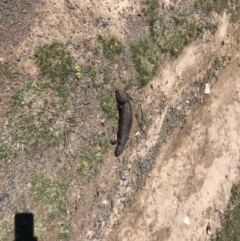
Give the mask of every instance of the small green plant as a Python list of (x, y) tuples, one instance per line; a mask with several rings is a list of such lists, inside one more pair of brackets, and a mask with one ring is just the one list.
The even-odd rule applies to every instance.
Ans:
[(107, 136), (105, 131), (101, 131), (99, 132), (95, 135), (93, 140), (94, 144), (94, 146), (95, 146), (99, 149), (102, 154), (106, 152), (107, 150), (108, 145), (107, 142), (108, 144)]
[(13, 116), (9, 121), (7, 127), (7, 133), (15, 143), (21, 143), (28, 146), (37, 147), (39, 143), (46, 145), (51, 145), (59, 142), (67, 136), (67, 131), (65, 127), (66, 122), (64, 126), (58, 126), (56, 121), (59, 113), (63, 112), (67, 106), (67, 95), (65, 89), (60, 86), (52, 86), (47, 83), (34, 84), (36, 85), (26, 84), (12, 95), (12, 102)]
[(75, 69), (75, 74), (78, 79), (80, 79), (82, 75), (81, 72), (81, 67), (80, 66), (76, 66)]
[(220, 0), (222, 1), (216, 0), (207, 0), (209, 1), (201, 0), (196, 0), (195, 3), (195, 7), (196, 9), (200, 9), (207, 13), (209, 13), (213, 11), (215, 11), (219, 13), (221, 13), (228, 7), (229, 1), (230, 0)]
[(105, 114), (107, 118), (113, 118), (116, 114), (117, 113), (116, 102), (115, 96), (113, 91), (105, 89), (101, 92), (100, 102), (100, 106), (102, 110)]
[(120, 184), (119, 180), (114, 180), (112, 184), (113, 189), (117, 190), (118, 189)]
[(240, 224), (239, 220), (240, 214), (240, 185), (234, 185), (231, 190), (232, 195), (231, 196), (228, 206), (228, 211), (225, 212), (223, 227), (219, 232), (217, 232), (216, 238), (212, 239), (213, 240), (217, 241), (240, 240)]
[(3, 82), (1, 81), (8, 83), (6, 82), (11, 82), (17, 79), (18, 75), (18, 74), (14, 67), (8, 62), (1, 62), (0, 60), (0, 82)]
[(71, 233), (71, 224), (64, 224), (62, 228), (61, 229), (60, 234), (59, 232), (58, 238), (61, 240), (66, 240), (69, 236)]
[(60, 157), (57, 157), (56, 160), (57, 163), (61, 163), (62, 161)]
[(142, 39), (135, 43), (130, 46), (131, 57), (136, 71), (138, 73), (140, 81), (142, 85), (146, 85), (149, 82), (150, 78), (157, 68), (161, 60), (161, 53), (151, 41), (147, 39)]
[(124, 85), (124, 89), (127, 91), (128, 90), (132, 87), (133, 83), (132, 77), (131, 79), (128, 79), (123, 81)]
[(77, 169), (79, 170), (77, 170), (80, 175), (87, 175), (88, 174), (90, 170), (90, 166), (87, 161), (83, 161), (83, 162), (79, 168)]
[(128, 169), (129, 160), (125, 158), (122, 159), (123, 169), (126, 170)]
[(66, 50), (63, 44), (58, 42), (54, 42), (50, 44), (45, 44), (37, 48), (36, 52), (35, 53), (36, 61), (39, 66), (41, 73), (43, 76), (48, 78), (53, 81), (57, 79), (63, 80), (67, 78), (70, 74), (74, 73), (74, 69), (72, 65), (72, 57), (70, 52)]
[(92, 168), (97, 166), (102, 163), (103, 163), (103, 159), (102, 155), (98, 152), (90, 151), (84, 151), (82, 156), (83, 156), (84, 160), (85, 159), (81, 165), (77, 170), (80, 175), (86, 175), (91, 172)]
[(110, 58), (111, 59), (115, 57), (115, 56), (119, 56), (123, 51), (123, 46), (122, 44), (117, 38), (113, 37), (108, 40), (103, 38), (100, 34), (98, 37), (98, 39), (102, 45), (103, 49), (103, 53), (106, 58)]
[(13, 148), (9, 147), (5, 144), (4, 144), (0, 146), (0, 159), (6, 159), (6, 160), (10, 158), (16, 154), (16, 152)]
[(54, 219), (66, 216), (67, 214), (66, 206), (64, 204), (64, 194), (65, 190), (69, 185), (71, 181), (71, 179), (67, 178), (63, 178), (63, 179), (59, 181), (50, 180), (46, 178), (41, 174), (34, 174), (31, 179), (31, 186), (29, 190), (29, 194), (32, 199), (40, 203), (48, 206), (49, 210), (48, 214), (49, 218)]
[(138, 124), (138, 125), (140, 129), (143, 133), (146, 133), (149, 125), (149, 122), (147, 116), (145, 112), (143, 112), (142, 107), (140, 113), (141, 114), (137, 114), (136, 117)]
[(239, 21), (240, 17), (240, 4), (239, 2), (237, 7), (236, 5), (236, 9), (231, 11), (231, 22), (236, 23)]

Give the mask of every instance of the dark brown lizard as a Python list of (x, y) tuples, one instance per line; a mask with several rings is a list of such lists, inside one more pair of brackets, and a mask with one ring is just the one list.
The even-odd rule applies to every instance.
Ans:
[(119, 124), (117, 136), (117, 140), (110, 142), (113, 144), (117, 144), (116, 150), (115, 151), (115, 155), (116, 157), (120, 156), (123, 152), (126, 144), (129, 138), (129, 135), (131, 131), (133, 120), (133, 113), (131, 104), (129, 98), (128, 94), (124, 90), (118, 89), (116, 89), (115, 93), (116, 99), (118, 103), (119, 117)]

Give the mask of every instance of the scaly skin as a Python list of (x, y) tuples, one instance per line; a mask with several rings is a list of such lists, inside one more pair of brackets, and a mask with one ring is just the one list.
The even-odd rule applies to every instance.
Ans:
[(128, 94), (123, 90), (119, 89), (118, 88), (115, 92), (117, 103), (118, 101), (119, 117), (119, 127), (117, 135), (117, 140), (111, 143), (113, 144), (117, 144), (116, 150), (115, 151), (115, 155), (116, 157), (120, 156), (123, 152), (126, 144), (129, 138), (129, 135), (131, 131), (133, 119), (133, 113), (131, 103), (130, 103)]

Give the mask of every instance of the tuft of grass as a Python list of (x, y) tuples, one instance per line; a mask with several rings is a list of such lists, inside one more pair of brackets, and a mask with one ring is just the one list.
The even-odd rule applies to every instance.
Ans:
[(8, 62), (1, 62), (0, 60), (0, 81), (7, 82), (5, 83), (11, 82), (17, 79), (18, 75), (18, 73), (12, 65)]
[(74, 73), (75, 71), (72, 65), (72, 57), (70, 52), (66, 50), (63, 44), (58, 42), (54, 42), (50, 44), (45, 44), (37, 48), (35, 55), (36, 61), (39, 66), (41, 73), (44, 77), (48, 78), (53, 81), (57, 79), (63, 80), (67, 78), (70, 74)]
[(123, 81), (124, 85), (124, 89), (127, 91), (128, 90), (132, 87), (133, 83), (133, 82), (132, 78), (128, 79)]
[(141, 107), (141, 110), (139, 114), (136, 114), (136, 118), (138, 123), (138, 125), (140, 129), (143, 133), (146, 133), (149, 126), (149, 121), (145, 112), (144, 113)]
[(13, 116), (9, 121), (7, 127), (7, 135), (11, 138), (12, 142), (24, 144), (28, 146), (37, 147), (40, 143), (46, 146), (61, 142), (67, 136), (66, 121), (60, 126), (57, 123), (58, 115), (64, 112), (67, 106), (67, 94), (64, 88), (60, 86), (53, 86), (47, 83), (34, 84), (36, 85), (26, 84), (12, 95), (12, 102)]
[(121, 42), (117, 38), (113, 37), (109, 39), (105, 39), (100, 35), (99, 34), (98, 39), (102, 45), (103, 49), (103, 53), (106, 58), (113, 59), (115, 57), (120, 55), (123, 51), (123, 46)]
[(4, 144), (0, 146), (0, 159), (5, 159), (5, 160), (9, 159), (16, 154), (16, 152), (13, 148), (8, 146), (5, 144)]
[(94, 146), (96, 146), (102, 154), (106, 153), (108, 146), (108, 139), (105, 131), (100, 131), (94, 136), (93, 143), (94, 141)]
[(99, 93), (100, 96), (99, 101), (100, 106), (105, 115), (108, 119), (112, 118), (116, 115), (117, 111), (116, 106), (116, 101), (114, 91), (110, 90), (109, 87), (110, 79), (109, 75), (110, 69), (106, 66), (102, 66), (96, 70), (90, 66), (87, 71), (87, 76), (90, 78), (91, 82), (91, 86), (96, 89)]
[(0, 240), (3, 241), (8, 241), (13, 240), (14, 236), (14, 228), (13, 224), (7, 221), (2, 221), (4, 222), (1, 222), (0, 226), (0, 230), (2, 230), (2, 232), (0, 234)]
[(122, 159), (123, 169), (126, 170), (128, 169), (129, 160), (125, 158)]
[(240, 185), (233, 185), (232, 189), (231, 190), (231, 195), (232, 193), (228, 206), (228, 211), (225, 212), (225, 215), (222, 230), (217, 232), (216, 237), (211, 240), (218, 241), (228, 241), (232, 240), (235, 241), (240, 240), (240, 223), (239, 219), (240, 215)]
[(119, 179), (118, 181), (117, 179), (113, 181), (112, 186), (113, 189), (118, 190), (120, 184)]
[(67, 210), (66, 211), (66, 206), (64, 204), (64, 194), (65, 190), (69, 185), (71, 181), (71, 179), (66, 178), (59, 181), (53, 181), (46, 178), (41, 174), (40, 174), (35, 173), (32, 177), (31, 182), (31, 186), (29, 190), (29, 194), (30, 196), (33, 200), (45, 205), (49, 208), (48, 213), (49, 218), (53, 219), (52, 220), (57, 218), (66, 216)]
[(91, 172), (93, 168), (98, 166), (99, 164), (103, 163), (103, 158), (101, 154), (102, 153), (91, 151), (84, 151), (83, 154), (83, 158), (85, 159), (81, 165), (78, 169), (77, 172), (81, 175), (86, 175)]
[(161, 59), (161, 52), (156, 47), (151, 40), (146, 39), (142, 39), (137, 42), (131, 45), (130, 48), (131, 57), (134, 65), (135, 69), (139, 76), (139, 79), (142, 85), (146, 85), (149, 82), (150, 78), (160, 63)]
[(71, 233), (72, 227), (71, 229), (71, 224), (67, 223), (69, 224), (64, 224), (62, 228), (61, 229), (60, 233), (58, 234), (58, 238), (61, 240), (67, 240)]
[(142, 85), (146, 85), (159, 66), (164, 55), (169, 53), (173, 56), (178, 56), (182, 52), (184, 47), (200, 34), (202, 33), (203, 27), (199, 26), (195, 20), (187, 13), (183, 11), (178, 10), (173, 7), (169, 9), (170, 13), (170, 16), (164, 16), (160, 15), (159, 10), (159, 0), (147, 0), (146, 3), (146, 15), (149, 27), (149, 38), (139, 40), (135, 43), (131, 44), (130, 48), (130, 52), (133, 64), (138, 75), (140, 81)]
[(115, 117), (117, 112), (116, 103), (115, 95), (113, 91), (105, 89), (101, 92), (100, 102), (100, 106), (102, 110), (105, 114), (105, 115), (108, 119), (111, 118)]
[(231, 11), (231, 22), (236, 23), (240, 20), (240, 3), (238, 3), (238, 7), (237, 5), (235, 9)]
[(207, 13), (208, 14), (213, 11), (218, 12), (216, 13), (221, 13), (226, 9), (227, 9), (229, 4), (229, 0), (209, 0), (207, 1), (203, 0), (196, 0), (194, 4), (196, 9), (199, 9)]
[(0, 159), (8, 159), (15, 155), (19, 149), (20, 144), (27, 148), (35, 148), (40, 145), (43, 146), (47, 146), (55, 144), (60, 144), (66, 141), (68, 133), (67, 124), (67, 119), (60, 122), (58, 120), (60, 115), (63, 115), (67, 107), (67, 94), (64, 88), (60, 86), (56, 86), (46, 83), (40, 83), (36, 84), (26, 84), (12, 95), (11, 100), (11, 108), (12, 112), (5, 129), (1, 136)]

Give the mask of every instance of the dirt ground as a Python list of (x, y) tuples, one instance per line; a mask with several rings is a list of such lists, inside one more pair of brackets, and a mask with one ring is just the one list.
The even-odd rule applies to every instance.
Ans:
[[(172, 85), (164, 90), (173, 98), (173, 103), (177, 100), (181, 92), (182, 82), (172, 78), (176, 72), (180, 70), (184, 80), (195, 78), (210, 58), (216, 54), (229, 54), (232, 58), (231, 62), (219, 76), (218, 82), (211, 90), (211, 94), (205, 97), (203, 103), (189, 111), (186, 122), (180, 130), (175, 131), (170, 140), (163, 148), (157, 158), (156, 164), (148, 179), (145, 187), (137, 195), (129, 208), (125, 211), (121, 221), (120, 227), (109, 236), (108, 240), (210, 240), (210, 235), (205, 231), (209, 224), (213, 233), (221, 226), (220, 217), (228, 202), (232, 185), (239, 181), (239, 108), (239, 75), (240, 71), (239, 64), (239, 47), (237, 40), (239, 35), (230, 27), (226, 14), (221, 18), (221, 26), (215, 38), (208, 42), (194, 43), (186, 49), (180, 58), (161, 71), (161, 78), (157, 77), (153, 79), (153, 84), (166, 79), (172, 79)], [(152, 143), (154, 134), (161, 122), (160, 118), (156, 117), (154, 126), (150, 132), (148, 142)], [(221, 46), (222, 41), (226, 42), (226, 46)]]
[[(93, 96), (91, 104), (84, 112), (80, 127), (70, 137), (70, 144), (64, 149), (57, 149), (27, 157), (22, 152), (17, 160), (11, 160), (6, 164), (0, 165), (0, 179), (1, 183), (0, 198), (0, 222), (11, 219), (16, 211), (32, 211), (37, 221), (41, 211), (37, 204), (28, 201), (27, 191), (31, 174), (35, 171), (40, 171), (51, 177), (70, 174), (73, 179), (71, 186), (67, 191), (69, 211), (67, 221), (72, 223), (72, 235), (66, 240), (103, 240), (140, 241), (210, 240), (211, 236), (207, 234), (206, 229), (209, 224), (213, 235), (221, 225), (220, 221), (229, 199), (232, 185), (239, 182), (240, 158), (239, 148), (240, 116), (240, 35), (239, 24), (230, 23), (229, 16), (225, 13), (221, 15), (211, 15), (219, 25), (216, 34), (206, 32), (203, 37), (189, 44), (178, 58), (166, 58), (149, 85), (143, 88), (133, 87), (130, 94), (135, 100), (132, 107), (139, 108), (137, 100), (141, 100), (141, 107), (148, 112), (151, 125), (146, 135), (142, 135), (134, 146), (125, 151), (123, 158), (128, 158), (128, 167), (123, 170), (120, 166), (122, 161), (113, 156), (114, 146), (106, 154), (98, 175), (92, 183), (90, 179), (83, 180), (75, 173), (76, 167), (80, 165), (76, 160), (72, 161), (67, 153), (88, 146), (79, 136), (90, 136), (92, 129), (97, 130), (103, 127), (100, 123), (101, 118), (96, 111), (96, 93), (84, 87), (84, 82), (76, 88), (80, 101)], [(29, 1), (7, 1), (0, 4), (2, 14), (0, 56), (1, 60), (14, 60), (18, 68), (25, 74), (26, 78), (37, 78), (38, 70), (32, 57), (35, 47), (43, 43), (57, 40), (64, 43), (72, 53), (76, 63), (82, 66), (92, 62), (92, 49), (97, 34), (116, 36), (125, 43), (141, 36), (146, 32), (146, 27), (143, 23), (143, 15), (140, 15), (140, 1), (54, 1), (37, 1), (34, 5)], [(39, 240), (57, 240), (54, 223), (51, 233), (45, 233), (45, 226), (36, 222), (35, 233)], [(1, 91), (1, 122), (3, 126), (7, 115), (6, 104), (13, 90), (5, 86)], [(224, 56), (230, 57), (230, 61), (224, 62), (222, 66), (214, 72), (215, 76), (205, 77), (214, 64), (215, 59)], [(198, 85), (204, 79), (210, 86), (210, 94), (205, 95)], [(65, 156), (60, 167), (50, 161), (58, 155)], [(115, 73), (116, 80), (122, 75), (127, 75), (128, 69), (123, 67)], [(117, 190), (112, 190), (111, 185), (116, 176), (120, 179)], [(131, 136), (133, 140), (138, 130), (135, 122)], [(102, 192), (100, 196), (96, 194), (96, 183)], [(80, 181), (84, 191), (83, 199), (79, 187)], [(163, 102), (163, 108), (159, 110), (159, 100)], [(183, 122), (177, 119), (186, 114)], [(8, 32), (5, 26), (10, 26)], [(95, 121), (99, 124), (95, 128)], [(96, 121), (93, 116), (98, 116)], [(170, 120), (173, 115), (174, 121)]]

